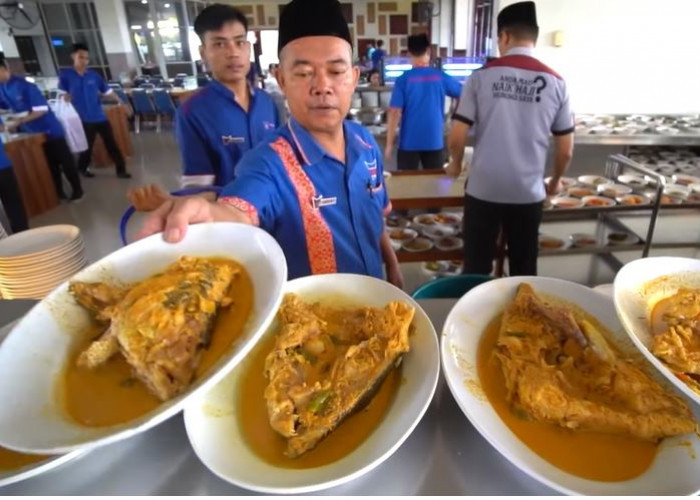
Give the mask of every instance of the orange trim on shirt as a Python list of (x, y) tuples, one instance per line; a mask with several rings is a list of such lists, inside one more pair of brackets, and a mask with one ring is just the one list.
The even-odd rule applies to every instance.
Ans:
[(259, 218), (256, 207), (244, 199), (237, 197), (223, 197), (218, 199), (218, 203), (224, 204), (235, 208), (241, 211), (247, 215), (251, 220), (254, 225), (259, 226)]
[(312, 199), (317, 195), (313, 184), (302, 168), (290, 144), (284, 138), (280, 138), (269, 145), (278, 155), (288, 175), (297, 194), (305, 235), (307, 252), (312, 274), (337, 273), (337, 265), (332, 234), (330, 229), (320, 213), (320, 209), (313, 206)]

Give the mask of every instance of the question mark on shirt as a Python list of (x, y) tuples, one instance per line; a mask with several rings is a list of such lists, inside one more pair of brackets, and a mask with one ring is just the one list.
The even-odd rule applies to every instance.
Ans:
[(541, 86), (537, 87), (536, 90), (536, 102), (540, 102), (540, 94), (543, 89), (547, 86), (547, 83), (544, 77), (540, 76), (538, 76), (534, 78), (533, 82), (541, 82)]

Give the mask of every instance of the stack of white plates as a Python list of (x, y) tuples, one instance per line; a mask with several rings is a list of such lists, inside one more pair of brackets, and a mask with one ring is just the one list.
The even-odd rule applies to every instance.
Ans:
[(84, 243), (81, 237), (79, 228), (69, 225), (53, 225), (21, 232), (0, 240), (0, 292), (5, 299), (41, 299), (63, 282), (85, 267), (86, 263)]

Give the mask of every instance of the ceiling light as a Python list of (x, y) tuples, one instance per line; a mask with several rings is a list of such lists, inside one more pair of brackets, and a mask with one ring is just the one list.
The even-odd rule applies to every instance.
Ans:
[(171, 4), (169, 3), (165, 3), (164, 6), (166, 8), (170, 8), (171, 6)]
[(141, 3), (144, 4), (148, 4), (148, 0), (141, 0)]

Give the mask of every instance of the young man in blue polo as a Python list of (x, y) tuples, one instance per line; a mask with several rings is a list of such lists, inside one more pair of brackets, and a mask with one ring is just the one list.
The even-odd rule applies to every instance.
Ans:
[(396, 142), (397, 128), (400, 123), (397, 165), (399, 170), (416, 170), (422, 165), (423, 169), (435, 169), (442, 168), (445, 160), (444, 147), (444, 111), (445, 95), (458, 99), (461, 91), (461, 84), (455, 79), (439, 69), (430, 67), (430, 49), (427, 34), (409, 36), (408, 49), (411, 55), (412, 69), (404, 73), (396, 80), (390, 103), (388, 116), (385, 161), (389, 161)]
[[(228, 5), (214, 4), (204, 9), (196, 18), (194, 28), (201, 40), (200, 54), (212, 74), (213, 80), (184, 103), (178, 110), (176, 116), (176, 137), (183, 163), (182, 188), (196, 188), (221, 187), (235, 179), (237, 165), (244, 154), (258, 144), (268, 134), (279, 126), (277, 106), (273, 98), (263, 90), (251, 88), (246, 77), (251, 67), (250, 55), (251, 47), (247, 37), (247, 18), (238, 10)], [(155, 185), (131, 191), (129, 198), (136, 208), (142, 210), (153, 210), (170, 196)]]
[(106, 83), (100, 74), (88, 68), (89, 60), (89, 50), (86, 44), (77, 43), (72, 46), (71, 55), (73, 62), (73, 68), (61, 69), (59, 76), (59, 89), (67, 93), (64, 98), (71, 101), (81, 119), (87, 140), (88, 149), (80, 154), (78, 162), (78, 169), (84, 177), (95, 177), (89, 167), (92, 157), (92, 152), (95, 139), (98, 134), (102, 137), (105, 147), (115, 165), (117, 177), (127, 179), (132, 176), (127, 172), (124, 158), (115, 140), (111, 126), (102, 108), (101, 100), (103, 95), (117, 104), (123, 104), (117, 95)]
[[(26, 230), (29, 228), (23, 201), (12, 165), (5, 151), (4, 145), (0, 143), (0, 200), (10, 225), (11, 233), (17, 233)], [(0, 130), (4, 128), (1, 118), (0, 120)]]
[(213, 221), (232, 221), (257, 225), (269, 232), (280, 244), (286, 256), (290, 279), (308, 275), (342, 272), (382, 277), (385, 266), (388, 281), (402, 287), (402, 278), (396, 256), (384, 227), (383, 215), (391, 209), (389, 198), (383, 183), (382, 157), (370, 133), (360, 125), (345, 120), (359, 77), (359, 68), (352, 66), (352, 48), (349, 30), (338, 0), (294, 0), (283, 9), (280, 24), (279, 49), (280, 61), (279, 84), (287, 99), (292, 118), (245, 156), (239, 165), (235, 180), (225, 186), (217, 204), (197, 197), (168, 201), (152, 214), (144, 225), (141, 236), (164, 231), (166, 240), (176, 242), (184, 237), (188, 224)]
[(12, 74), (4, 57), (0, 55), (0, 108), (9, 109), (16, 113), (26, 112), (26, 115), (5, 125), (9, 132), (41, 133), (45, 134), (44, 150), (58, 197), (63, 200), (68, 198), (63, 189), (62, 172), (66, 177), (72, 189), (70, 201), (78, 201), (83, 198), (83, 192), (79, 176), (75, 166), (72, 154), (65, 139), (65, 133), (61, 125), (38, 87), (25, 79)]

